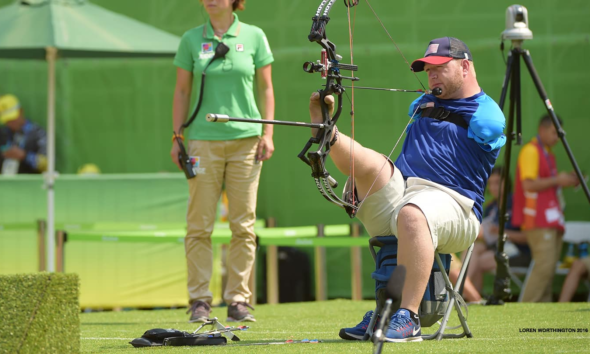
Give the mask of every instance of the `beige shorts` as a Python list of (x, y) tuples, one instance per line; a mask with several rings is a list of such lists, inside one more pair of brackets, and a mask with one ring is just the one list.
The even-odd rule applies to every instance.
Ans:
[(412, 204), (420, 208), (427, 220), (434, 246), (440, 253), (453, 253), (462, 251), (468, 248), (475, 240), (479, 231), (480, 224), (476, 216), (472, 211), (473, 201), (445, 187), (429, 181), (418, 178), (410, 178), (405, 182), (400, 171), (395, 167), (394, 173), (387, 185), (375, 193), (366, 198), (362, 204), (357, 216), (371, 237), (393, 235), (397, 235), (397, 220), (400, 210), (407, 204)]

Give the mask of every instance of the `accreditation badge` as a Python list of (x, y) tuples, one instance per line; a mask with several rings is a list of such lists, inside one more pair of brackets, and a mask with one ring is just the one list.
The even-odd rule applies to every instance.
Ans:
[(213, 57), (214, 56), (213, 43), (211, 42), (206, 42), (201, 44), (201, 51), (199, 55), (199, 59), (209, 59)]
[(198, 156), (189, 156), (189, 159), (192, 166), (193, 170), (195, 174), (205, 174), (205, 168), (201, 167), (200, 157)]

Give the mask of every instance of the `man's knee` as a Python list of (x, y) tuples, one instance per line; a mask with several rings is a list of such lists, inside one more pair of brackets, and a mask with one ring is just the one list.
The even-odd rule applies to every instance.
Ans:
[(407, 204), (402, 207), (399, 213), (398, 218), (398, 224), (405, 223), (401, 226), (413, 225), (415, 223), (422, 223), (426, 224), (426, 218), (424, 214), (421, 209), (417, 206), (413, 204)]
[(402, 238), (409, 234), (413, 234), (414, 232), (428, 227), (427, 221), (425, 216), (421, 209), (417, 206), (413, 204), (407, 204), (402, 207), (398, 215), (397, 223), (398, 229), (398, 239), (401, 235)]

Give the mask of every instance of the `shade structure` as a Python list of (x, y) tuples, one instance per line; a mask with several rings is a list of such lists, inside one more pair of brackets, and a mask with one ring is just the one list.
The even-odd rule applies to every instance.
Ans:
[(71, 57), (129, 57), (172, 56), (177, 48), (180, 39), (176, 36), (120, 14), (104, 9), (85, 0), (21, 0), (0, 9), (0, 57), (45, 59), (45, 47), (54, 47), (60, 51), (60, 56)]
[(55, 250), (54, 197), (55, 163), (55, 61), (62, 57), (76, 58), (151, 57), (172, 57), (177, 50), (180, 38), (141, 22), (105, 9), (95, 5), (86, 0), (17, 0), (13, 4), (0, 8), (0, 58), (47, 60), (48, 66), (48, 104), (47, 108), (48, 158), (48, 170), (46, 174), (45, 183), (48, 192), (47, 203), (47, 230), (46, 239), (47, 261), (46, 270), (55, 271)]

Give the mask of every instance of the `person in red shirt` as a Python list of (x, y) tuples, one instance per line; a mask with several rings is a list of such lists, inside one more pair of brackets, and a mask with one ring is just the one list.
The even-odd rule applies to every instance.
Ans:
[(516, 182), (513, 206), (513, 215), (512, 224), (520, 227), (525, 234), (535, 263), (527, 282), (522, 298), (523, 302), (552, 302), (552, 283), (555, 272), (555, 268), (561, 253), (562, 241), (561, 237), (564, 232), (563, 199), (561, 193), (561, 188), (575, 186), (580, 182), (574, 173), (566, 172), (558, 173), (555, 156), (551, 148), (558, 142), (559, 138), (555, 127), (549, 114), (540, 119), (537, 136), (524, 146), (519, 153), (516, 176)]

